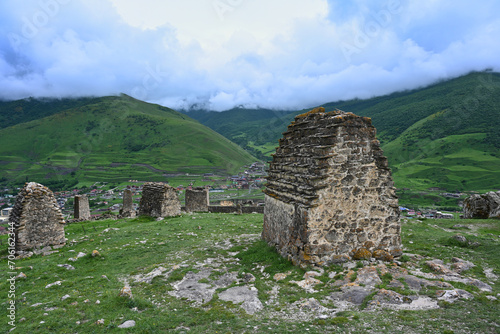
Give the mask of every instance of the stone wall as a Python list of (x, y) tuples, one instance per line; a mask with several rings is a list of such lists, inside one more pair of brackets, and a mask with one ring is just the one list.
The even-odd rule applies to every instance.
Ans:
[(64, 245), (66, 241), (64, 229), (65, 222), (63, 216), (56, 200), (51, 190), (44, 186), (35, 182), (25, 183), (24, 188), (20, 191), (16, 198), (16, 202), (10, 215), (10, 221), (14, 223), (16, 240), (15, 248), (17, 253), (20, 254), (25, 251), (39, 247)]
[(269, 168), (268, 182), (266, 187), (263, 239), (275, 246), (282, 255), (297, 263), (304, 263), (321, 265), (344, 261), (356, 257), (359, 251), (370, 256), (376, 250), (390, 252), (396, 256), (401, 254), (399, 207), (388, 163), (375, 136), (376, 132), (369, 119), (340, 111), (324, 112), (324, 108), (318, 108), (296, 118), (284, 133)]
[(176, 189), (166, 184), (150, 182), (144, 184), (139, 207), (139, 215), (143, 215), (155, 217), (164, 217), (177, 216), (181, 214), (181, 205), (177, 195)]
[(123, 204), (122, 208), (119, 213), (121, 217), (126, 218), (132, 218), (136, 217), (136, 212), (133, 206), (133, 194), (131, 190), (129, 189), (125, 189), (123, 193)]
[(209, 193), (208, 189), (200, 187), (190, 189), (186, 189), (185, 200), (185, 208), (186, 212), (207, 212), (209, 204)]
[(467, 219), (484, 219), (493, 218), (500, 219), (500, 191), (496, 192), (489, 192), (485, 194), (478, 195), (476, 194), (469, 197), (464, 200), (463, 206), (464, 218)]
[(264, 207), (262, 206), (210, 206), (208, 208), (208, 212), (213, 213), (239, 213), (243, 214), (260, 213), (260, 214), (264, 213)]
[(74, 198), (74, 219), (88, 220), (92, 217), (91, 216), (88, 197), (84, 195), (76, 195)]

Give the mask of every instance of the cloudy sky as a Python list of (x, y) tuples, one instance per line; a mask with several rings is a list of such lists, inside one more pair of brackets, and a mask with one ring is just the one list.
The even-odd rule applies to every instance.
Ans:
[(32, 96), (37, 97), (98, 96), (124, 93), (140, 99), (174, 108), (201, 107), (214, 110), (224, 110), (236, 106), (288, 109), (306, 108), (340, 99), (365, 98), (418, 87), (478, 70), (491, 69), (500, 72), (500, 1), (496, 0), (378, 0), (121, 0), (0, 0), (0, 99), (17, 99)]

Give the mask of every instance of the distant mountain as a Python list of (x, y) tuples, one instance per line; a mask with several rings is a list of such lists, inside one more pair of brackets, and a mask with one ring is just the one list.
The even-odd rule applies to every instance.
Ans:
[[(500, 189), (500, 129), (498, 125), (500, 118), (500, 73), (480, 72), (437, 83), (428, 87), (362, 100), (337, 101), (323, 105), (327, 111), (339, 109), (362, 116), (370, 117), (378, 131), (378, 137), (393, 169), (393, 174), (398, 188), (409, 188), (415, 190), (425, 190), (429, 188), (439, 188), (449, 191), (473, 190), (480, 191)], [(279, 138), (296, 115), (303, 112), (257, 110), (248, 115), (246, 110), (231, 110), (223, 113), (207, 112), (187, 113), (228, 138), (251, 150), (260, 150), (262, 155), (268, 155), (273, 152)]]
[[(7, 102), (0, 102), (0, 112), (2, 119), (14, 124), (0, 129), (0, 174), (4, 180), (13, 180), (20, 182), (26, 179), (43, 182), (65, 179), (112, 181), (123, 181), (131, 178), (146, 180), (165, 180), (164, 174), (174, 173), (235, 172), (238, 168), (255, 160), (249, 153), (219, 134), (189, 117), (171, 109), (147, 103), (123, 95), (119, 97), (108, 97), (70, 100), (38, 100), (32, 99)], [(13, 117), (17, 113), (24, 113), (25, 117)]]
[[(236, 108), (229, 110), (220, 112), (200, 110), (182, 112), (214, 130), (242, 147), (255, 156), (265, 160), (270, 153), (274, 152), (275, 144), (293, 117), (295, 111), (284, 111), (265, 109), (255, 109)], [(268, 149), (256, 146), (261, 146), (267, 144), (271, 144)]]
[(34, 98), (29, 98), (11, 101), (0, 101), (0, 129), (8, 127), (19, 123), (23, 123), (55, 114), (62, 111), (97, 102), (98, 98), (83, 97), (84, 98), (65, 98), (61, 99), (49, 98), (42, 98), (38, 99)]

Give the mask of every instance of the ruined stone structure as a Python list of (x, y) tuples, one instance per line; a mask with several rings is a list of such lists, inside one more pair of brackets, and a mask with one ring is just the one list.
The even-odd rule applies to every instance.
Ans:
[(208, 189), (200, 187), (195, 188), (186, 190), (185, 201), (185, 206), (186, 212), (208, 212), (209, 202), (209, 193)]
[(84, 195), (76, 195), (74, 198), (74, 217), (75, 219), (88, 220), (92, 217), (91, 216), (88, 197)]
[(238, 205), (240, 206), (209, 206), (208, 211), (208, 212), (213, 213), (226, 213), (247, 214), (258, 213), (263, 214), (264, 212), (264, 206), (244, 206)]
[(401, 255), (399, 208), (388, 163), (375, 137), (376, 131), (370, 119), (341, 111), (324, 112), (324, 108), (317, 108), (307, 113), (297, 116), (283, 136), (270, 164), (265, 200), (264, 226), (262, 236), (268, 243), (275, 246), (282, 255), (297, 263), (305, 263), (321, 265), (346, 261), (352, 258), (368, 258), (377, 254), (384, 254), (384, 258)]
[(131, 190), (129, 189), (125, 189), (123, 193), (123, 206), (119, 213), (121, 217), (128, 218), (132, 218), (136, 217), (136, 213), (134, 208), (133, 205), (133, 194)]
[(35, 182), (25, 183), (24, 188), (20, 191), (16, 198), (16, 202), (10, 215), (10, 222), (14, 223), (16, 240), (15, 249), (18, 254), (31, 249), (48, 246), (62, 246), (66, 243), (64, 228), (65, 222), (63, 216), (56, 200), (51, 190), (44, 186)]
[(177, 195), (176, 189), (166, 184), (150, 182), (144, 184), (139, 207), (139, 215), (145, 215), (155, 217), (164, 217), (177, 216), (181, 214), (181, 205)]
[(482, 219), (495, 218), (500, 219), (500, 191), (496, 192), (491, 191), (485, 194), (478, 195), (476, 194), (469, 197), (465, 199), (463, 204), (464, 218), (467, 219)]

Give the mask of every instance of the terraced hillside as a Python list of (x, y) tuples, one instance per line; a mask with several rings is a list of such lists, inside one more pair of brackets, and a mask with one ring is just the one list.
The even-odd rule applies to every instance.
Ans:
[(70, 109), (60, 110), (48, 116), (42, 113), (40, 118), (15, 124), (0, 130), (0, 170), (3, 180), (22, 182), (26, 179), (45, 183), (49, 180), (88, 180), (112, 182), (131, 179), (156, 180), (165, 180), (165, 174), (210, 172), (214, 171), (231, 173), (255, 159), (248, 153), (224, 137), (187, 116), (165, 107), (146, 103), (124, 95), (118, 97), (106, 97), (91, 99), (82, 105)]
[[(378, 137), (389, 160), (397, 187), (401, 189), (406, 188), (416, 192), (436, 188), (446, 191), (486, 191), (500, 189), (500, 129), (497, 124), (500, 119), (500, 73), (481, 72), (471, 74), (416, 90), (406, 91), (369, 99), (331, 102), (323, 105), (327, 111), (339, 109), (362, 116), (371, 117), (378, 132)], [(283, 132), (297, 114), (304, 110), (294, 112), (277, 110), (268, 112), (247, 110), (246, 119), (248, 123), (242, 121), (243, 110), (238, 109), (221, 113), (205, 112), (187, 113), (228, 138), (253, 151), (258, 150), (263, 155), (270, 156)]]

